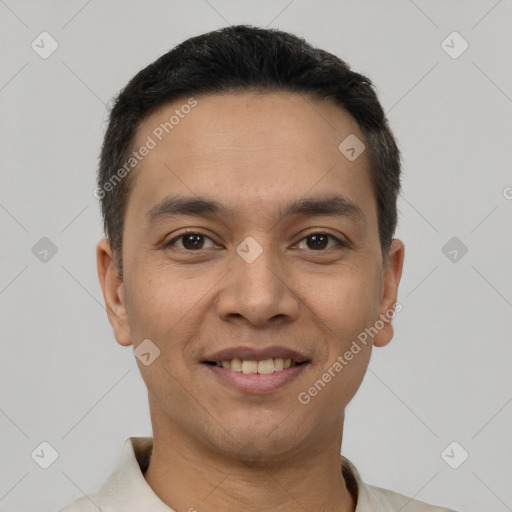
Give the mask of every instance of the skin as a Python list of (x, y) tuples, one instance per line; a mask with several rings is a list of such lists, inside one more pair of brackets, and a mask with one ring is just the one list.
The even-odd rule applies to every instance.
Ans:
[[(136, 360), (147, 387), (154, 441), (153, 453), (145, 479), (162, 501), (179, 512), (195, 508), (200, 512), (253, 510), (294, 511), (314, 510), (344, 512), (355, 510), (356, 503), (339, 470), (345, 408), (359, 388), (370, 360), (371, 342), (305, 406), (297, 401), (299, 393), (307, 390), (348, 349), (354, 339), (396, 303), (404, 256), (403, 242), (395, 239), (384, 262), (379, 241), (376, 203), (370, 179), (367, 150), (351, 163), (337, 148), (349, 133), (365, 140), (355, 120), (337, 105), (288, 93), (251, 94), (231, 93), (196, 97), (198, 104), (144, 159), (136, 169), (135, 183), (128, 201), (123, 238), (123, 277), (118, 273), (108, 239), (101, 240), (97, 247), (98, 272), (110, 321), (118, 344), (135, 347), (148, 338), (162, 351), (149, 367)], [(271, 393), (251, 395), (225, 385), (201, 362), (207, 354), (238, 345), (257, 347), (280, 345), (302, 351), (311, 361), (297, 378)], [(235, 209), (232, 217), (174, 216), (151, 223), (145, 214), (168, 195), (205, 196)], [(359, 207), (365, 218), (316, 215), (278, 219), (274, 214), (277, 207), (296, 199), (341, 194)], [(134, 146), (139, 148), (154, 129), (185, 103), (185, 99), (162, 107), (140, 124)], [(264, 252), (249, 264), (234, 251), (247, 236), (254, 237)], [(204, 235), (197, 250), (185, 236), (166, 248), (164, 243), (183, 233), (185, 228)], [(390, 321), (372, 340), (374, 346), (385, 346), (394, 335)], [(326, 233), (347, 244), (341, 247), (332, 238), (318, 249), (307, 235)]]

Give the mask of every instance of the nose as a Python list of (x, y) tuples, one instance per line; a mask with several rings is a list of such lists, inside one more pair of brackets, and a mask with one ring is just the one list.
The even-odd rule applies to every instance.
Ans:
[(281, 322), (286, 323), (297, 319), (300, 311), (300, 303), (291, 278), (293, 274), (291, 269), (286, 269), (286, 263), (268, 247), (253, 261), (242, 257), (237, 253), (233, 255), (233, 262), (231, 270), (223, 281), (216, 300), (217, 313), (222, 320), (229, 321), (236, 319), (242, 319), (254, 326), (263, 326), (270, 322)]

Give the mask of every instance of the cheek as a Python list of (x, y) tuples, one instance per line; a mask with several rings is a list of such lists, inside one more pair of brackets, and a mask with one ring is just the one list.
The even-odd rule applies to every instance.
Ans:
[(183, 393), (183, 383), (189, 382), (192, 370), (191, 363), (195, 364), (195, 358), (190, 356), (190, 345), (194, 346), (194, 341), (197, 337), (203, 320), (205, 306), (208, 302), (209, 292), (220, 278), (208, 278), (194, 270), (196, 277), (190, 276), (187, 271), (171, 273), (160, 265), (151, 270), (146, 263), (144, 273), (139, 275), (132, 273), (127, 292), (131, 300), (127, 301), (127, 310), (134, 348), (144, 340), (149, 339), (159, 350), (158, 358), (149, 366), (144, 365), (141, 361), (137, 360), (138, 367), (149, 391), (157, 398), (157, 402), (168, 411), (186, 409), (187, 400)]
[(130, 323), (131, 332), (135, 335), (135, 340), (154, 337), (163, 343), (166, 339), (175, 339), (178, 333), (183, 337), (183, 330), (190, 322), (190, 318), (194, 316), (194, 308), (197, 308), (209, 288), (208, 283), (198, 283), (181, 273), (177, 272), (172, 273), (160, 266), (150, 270), (147, 263), (142, 266), (144, 273), (137, 274), (136, 272), (130, 274), (132, 278), (127, 285), (127, 294), (130, 298), (127, 302), (127, 311)]
[(379, 290), (376, 286), (373, 277), (364, 278), (354, 276), (350, 279), (331, 280), (329, 286), (314, 296), (310, 296), (310, 307), (314, 309), (315, 322), (322, 333), (316, 371), (307, 388), (303, 389), (303, 399), (312, 402), (308, 405), (318, 412), (315, 417), (326, 417), (330, 415), (333, 421), (344, 410), (359, 388), (366, 372), (370, 358), (372, 345), (368, 337), (363, 343), (358, 337), (373, 324), (378, 313)]
[(324, 324), (330, 328), (332, 334), (336, 334), (337, 338), (346, 342), (352, 336), (356, 336), (362, 330), (372, 324), (377, 316), (381, 289), (378, 270), (367, 265), (360, 269), (344, 269), (322, 279), (317, 279), (302, 288), (301, 293), (306, 304), (314, 310), (315, 314)]

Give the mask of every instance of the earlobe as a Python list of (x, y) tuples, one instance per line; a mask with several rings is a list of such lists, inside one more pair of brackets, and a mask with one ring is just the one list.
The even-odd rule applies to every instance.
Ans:
[(96, 251), (98, 276), (102, 290), (108, 317), (113, 329), (115, 338), (120, 345), (124, 346), (128, 346), (132, 344), (128, 321), (124, 291), (123, 280), (115, 264), (113, 253), (110, 242), (106, 237), (98, 242)]
[(379, 319), (383, 326), (374, 337), (374, 346), (382, 347), (386, 345), (391, 341), (394, 331), (393, 332), (392, 320), (397, 312), (401, 310), (401, 305), (397, 306), (397, 299), (398, 289), (402, 273), (405, 251), (404, 243), (397, 239), (393, 239), (388, 256), (384, 265), (382, 277), (383, 287), (381, 300), (379, 306)]

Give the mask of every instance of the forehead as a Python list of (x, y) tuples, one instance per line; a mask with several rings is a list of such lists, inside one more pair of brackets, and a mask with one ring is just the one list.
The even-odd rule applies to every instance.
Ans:
[(348, 160), (337, 147), (350, 135), (364, 141), (364, 137), (355, 120), (345, 111), (330, 101), (321, 101), (293, 93), (269, 93), (265, 94), (231, 93), (219, 95), (196, 96), (192, 103), (188, 97), (165, 105), (146, 118), (139, 126), (134, 143), (134, 150), (149, 143), (152, 147), (136, 167), (129, 208), (148, 209), (167, 195), (209, 196), (234, 208), (258, 210), (263, 213), (269, 204), (272, 209), (285, 198), (296, 199), (309, 193), (320, 195), (338, 191), (364, 209), (372, 210), (374, 201), (369, 171), (369, 160), (365, 151), (354, 161)]

